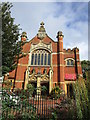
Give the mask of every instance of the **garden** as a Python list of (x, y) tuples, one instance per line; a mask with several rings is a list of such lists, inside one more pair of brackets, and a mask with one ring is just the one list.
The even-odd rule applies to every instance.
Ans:
[(47, 90), (47, 89), (44, 85), (41, 89), (43, 93), (43, 96), (35, 95), (34, 94), (36, 90), (33, 86), (34, 85), (28, 84), (27, 86), (27, 90), (22, 90), (18, 89), (13, 92), (10, 91), (10, 89), (4, 88), (2, 92), (2, 115), (1, 120), (43, 120), (41, 119), (54, 120), (89, 120), (90, 110), (90, 105), (89, 101), (90, 97), (89, 88), (90, 83), (89, 82), (87, 77), (87, 81), (83, 79), (77, 80), (75, 84), (73, 84), (73, 95), (72, 97), (68, 97), (63, 94), (63, 90), (60, 89), (59, 86), (56, 86), (56, 87), (52, 89), (51, 94), (48, 96), (45, 94)]

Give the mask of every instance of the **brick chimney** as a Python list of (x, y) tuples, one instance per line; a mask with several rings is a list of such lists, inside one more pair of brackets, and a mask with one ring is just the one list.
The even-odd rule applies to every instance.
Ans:
[(63, 89), (64, 90), (65, 89), (64, 76), (64, 60), (63, 47), (63, 38), (64, 36), (60, 30), (57, 34), (57, 40), (58, 38), (57, 47), (58, 55), (57, 53), (58, 63), (58, 81), (60, 84), (60, 85)]
[(23, 41), (23, 42), (27, 40), (27, 33), (26, 32), (22, 32), (21, 37), (21, 41)]

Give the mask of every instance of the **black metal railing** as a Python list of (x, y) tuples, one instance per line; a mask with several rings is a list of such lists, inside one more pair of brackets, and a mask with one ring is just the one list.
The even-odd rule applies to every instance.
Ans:
[(57, 103), (59, 104), (61, 100), (59, 99), (51, 98), (47, 96), (43, 96), (39, 94), (38, 94), (34, 96), (29, 96), (29, 97), (17, 95), (15, 94), (10, 96), (9, 92), (7, 95), (7, 92), (4, 92), (2, 96), (2, 116), (4, 116), (7, 120), (8, 115), (12, 114), (12, 115), (16, 116), (21, 114), (24, 113), (29, 113), (31, 116), (31, 114), (35, 114), (40, 120), (44, 119), (46, 120), (52, 117), (52, 113), (51, 115), (53, 109), (56, 107)]

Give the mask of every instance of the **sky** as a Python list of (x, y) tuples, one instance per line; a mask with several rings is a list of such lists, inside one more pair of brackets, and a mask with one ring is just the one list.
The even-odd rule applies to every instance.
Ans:
[(40, 26), (40, 22), (42, 22), (42, 20), (45, 24), (46, 33), (55, 41), (57, 41), (57, 37), (56, 39), (57, 33), (58, 31), (62, 31), (64, 35), (64, 39), (63, 40), (64, 44), (64, 48), (71, 48), (77, 47), (79, 48), (80, 56), (80, 60), (87, 60), (88, 58), (88, 0), (83, 0), (83, 3), (82, 0), (78, 0), (78, 1), (79, 2), (72, 2), (77, 0), (62, 0), (59, 2), (59, 0), (52, 0), (54, 2), (51, 2), (51, 0), (46, 0), (46, 2), (41, 2), (41, 0), (37, 0), (40, 2), (36, 2), (36, 0), (33, 0), (33, 2), (29, 1), (31, 0), (26, 0), (29, 2), (25, 2), (25, 0), (19, 0), (20, 1), (16, 2), (17, 0), (15, 0), (13, 3), (12, 0), (8, 0), (12, 2), (13, 6), (11, 9), (11, 15), (14, 19), (15, 17), (15, 24), (20, 24), (20, 28), (22, 28), (22, 31), (21, 29), (20, 33), (24, 31), (27, 32), (28, 40), (31, 40), (37, 33)]

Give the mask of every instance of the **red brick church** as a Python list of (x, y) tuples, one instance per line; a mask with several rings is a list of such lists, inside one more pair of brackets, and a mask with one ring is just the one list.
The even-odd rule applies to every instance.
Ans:
[[(36, 36), (28, 42), (27, 41), (27, 36), (26, 32), (23, 32), (21, 36), (21, 40), (25, 43), (23, 47), (23, 57), (19, 59), (18, 66), (17, 65), (17, 70), (18, 71), (14, 70), (7, 75), (9, 76), (5, 77), (12, 83), (11, 86), (12, 89), (13, 87), (14, 79), (15, 81), (15, 88), (26, 89), (27, 84), (31, 83), (32, 84), (37, 88), (38, 87), (40, 87), (44, 85), (47, 87), (48, 91), (49, 94), (53, 88), (58, 85), (65, 91), (65, 94), (69, 93), (72, 88), (71, 86), (81, 75), (82, 77), (82, 72), (80, 60), (79, 55), (79, 50), (77, 47), (72, 49), (67, 49), (67, 50), (63, 48), (63, 40), (64, 36), (62, 32), (60, 30), (57, 34), (57, 41), (52, 40), (47, 34), (43, 22), (41, 22), (40, 27)], [(16, 75), (15, 73), (16, 71)]]

